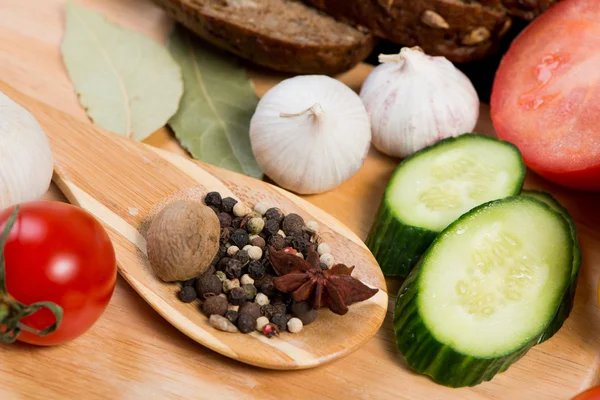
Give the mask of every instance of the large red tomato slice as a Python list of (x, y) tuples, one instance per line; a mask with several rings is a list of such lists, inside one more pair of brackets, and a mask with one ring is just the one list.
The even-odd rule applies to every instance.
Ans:
[[(59, 202), (38, 201), (21, 204), (17, 218), (4, 248), (6, 288), (10, 297), (26, 305), (41, 302), (52, 302), (63, 308), (64, 316), (56, 332), (41, 337), (23, 330), (17, 340), (40, 345), (56, 345), (72, 340), (86, 332), (103, 313), (113, 293), (117, 274), (115, 254), (110, 239), (100, 223), (87, 212), (75, 206)], [(25, 325), (36, 330), (42, 330), (54, 324), (55, 318), (50, 310), (43, 308), (20, 321)], [(15, 207), (0, 212), (0, 232), (2, 232)]]
[(554, 6), (528, 26), (513, 42), (504, 57), (497, 71), (491, 97), (491, 111), (493, 123), (499, 137), (517, 145), (521, 151), (525, 162), (530, 168), (548, 179), (569, 187), (590, 190), (600, 190), (600, 0), (566, 0)]

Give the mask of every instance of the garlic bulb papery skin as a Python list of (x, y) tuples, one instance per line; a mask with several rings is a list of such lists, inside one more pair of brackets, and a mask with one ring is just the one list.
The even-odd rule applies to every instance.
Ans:
[(324, 75), (305, 75), (286, 79), (269, 90), (259, 102), (250, 123), (250, 139), (253, 153), (265, 174), (282, 187), (301, 194), (311, 194), (324, 192), (334, 188), (352, 177), (362, 165), (370, 147), (371, 133), (369, 119), (364, 106), (358, 95), (348, 87), (339, 81)]
[(398, 55), (379, 55), (380, 65), (373, 69), (363, 84), (360, 95), (370, 117), (374, 146), (387, 155), (404, 158), (425, 147), (447, 137), (453, 137), (472, 131), (477, 122), (479, 114), (479, 99), (471, 81), (446, 58), (426, 55), (418, 48), (402, 48)]
[(0, 208), (4, 209), (15, 204), (38, 199), (44, 195), (48, 189), (51, 181), (53, 170), (53, 158), (49, 141), (45, 134), (36, 120), (31, 114), (0, 91)]

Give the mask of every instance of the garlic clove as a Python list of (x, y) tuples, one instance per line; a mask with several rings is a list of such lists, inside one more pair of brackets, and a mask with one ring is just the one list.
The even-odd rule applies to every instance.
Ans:
[(374, 146), (387, 155), (404, 158), (425, 147), (447, 137), (453, 137), (474, 130), (479, 114), (479, 100), (473, 85), (466, 76), (444, 57), (432, 57), (417, 48), (402, 48), (398, 55), (379, 55), (381, 64), (374, 68), (363, 84), (360, 94), (370, 118)]
[(251, 122), (250, 137), (253, 152), (265, 174), (282, 187), (303, 194), (320, 193), (334, 188), (350, 178), (361, 167), (370, 145), (371, 136), (369, 118), (363, 105), (356, 93), (339, 81), (329, 77), (320, 75), (295, 76), (283, 81), (268, 91), (260, 101)]

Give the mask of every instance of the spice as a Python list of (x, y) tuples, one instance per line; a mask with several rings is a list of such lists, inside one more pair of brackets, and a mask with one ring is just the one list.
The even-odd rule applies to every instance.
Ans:
[(320, 256), (320, 262), (324, 264), (329, 268), (331, 268), (334, 264), (334, 258), (330, 253), (326, 253)]
[(220, 296), (209, 296), (204, 302), (202, 306), (203, 312), (208, 316), (215, 314), (223, 316), (227, 312), (228, 306), (227, 299)]
[(267, 235), (271, 236), (277, 234), (277, 233), (280, 229), (280, 222), (272, 219), (273, 220), (268, 220), (264, 223), (263, 230)]
[(230, 241), (239, 248), (243, 248), (245, 246), (249, 243), (249, 236), (247, 232), (243, 229), (236, 229), (230, 238)]
[(217, 269), (224, 272), (230, 259), (229, 257), (224, 257), (218, 262), (217, 267)]
[(239, 202), (234, 205), (233, 210), (232, 210), (234, 215), (238, 217), (242, 217), (250, 213), (251, 209), (243, 203)]
[(249, 333), (255, 330), (256, 328), (256, 319), (251, 317), (250, 315), (244, 314), (240, 315), (237, 324), (237, 326), (240, 332), (245, 333)]
[(223, 291), (227, 293), (231, 290), (237, 287), (240, 287), (240, 283), (238, 279), (225, 279), (227, 280), (223, 281)]
[(242, 285), (242, 289), (245, 291), (246, 295), (246, 300), (249, 301), (253, 301), (255, 298), (257, 294), (257, 288), (253, 285), (255, 284), (244, 284), (246, 285)]
[(222, 271), (217, 271), (215, 274), (218, 279), (222, 282), (226, 280), (227, 279), (226, 274)]
[(242, 315), (248, 315), (256, 320), (258, 318), (262, 315), (261, 312), (261, 307), (257, 304), (253, 302), (246, 302), (241, 305), (239, 309), (239, 314)]
[(255, 260), (259, 260), (262, 258), (263, 252), (261, 248), (257, 246), (252, 246), (248, 251), (247, 253), (250, 259)]
[(256, 234), (260, 233), (263, 230), (265, 223), (262, 218), (256, 217), (254, 217), (249, 220), (246, 225), (246, 229), (251, 233)]
[(266, 267), (261, 263), (258, 261), (251, 261), (248, 267), (248, 276), (255, 280), (259, 279), (264, 277), (266, 271)]
[(270, 301), (267, 295), (263, 293), (258, 293), (255, 298), (255, 303), (256, 303), (261, 306), (268, 304), (269, 304)]
[(221, 331), (233, 333), (239, 332), (236, 326), (229, 321), (228, 319), (224, 317), (219, 315), (214, 314), (210, 316), (209, 321), (210, 325), (217, 329)]
[(268, 220), (273, 220), (277, 221), (278, 224), (283, 220), (284, 216), (283, 212), (278, 208), (276, 207), (272, 207), (274, 208), (270, 208), (265, 212), (264, 217)]
[(348, 267), (342, 264), (337, 264), (325, 271), (321, 269), (318, 255), (313, 249), (309, 249), (307, 260), (302, 260), (285, 252), (269, 249), (269, 258), (274, 269), (279, 276), (273, 279), (273, 283), (277, 290), (286, 293), (291, 293), (295, 301), (309, 300), (314, 310), (324, 306), (328, 307), (334, 313), (342, 315), (348, 312), (348, 305), (368, 299), (377, 293), (378, 289), (370, 288), (351, 276), (354, 267)]
[(249, 276), (251, 275), (245, 274), (241, 276), (240, 282), (242, 285), (251, 284), (253, 285), (254, 283), (254, 279)]
[(302, 321), (303, 325), (308, 325), (316, 320), (318, 313), (317, 311), (313, 309), (311, 305), (306, 301), (299, 302), (295, 302), (291, 307), (291, 311), (293, 315)]
[(192, 278), (182, 282), (181, 286), (194, 286), (196, 281), (196, 278)]
[(249, 244), (245, 246), (244, 247), (242, 250), (246, 251), (246, 252), (253, 246)]
[(287, 329), (288, 318), (286, 314), (276, 314), (271, 318), (271, 322), (278, 326), (279, 331), (283, 331)]
[(291, 318), (287, 323), (287, 328), (289, 332), (294, 333), (299, 333), (303, 328), (303, 323), (300, 319), (296, 318)]
[(261, 216), (266, 214), (265, 213), (272, 207), (265, 201), (261, 201), (257, 203), (256, 203), (254, 207), (254, 211), (260, 214)]
[(210, 205), (211, 206), (207, 206), (216, 214), (219, 214), (220, 213), (220, 209), (217, 207)]
[(305, 230), (312, 234), (315, 234), (319, 232), (319, 226), (317, 222), (315, 221), (308, 221), (304, 227), (304, 231)]
[(229, 279), (233, 279), (241, 277), (242, 273), (242, 263), (237, 259), (233, 258), (228, 261), (225, 271), (224, 271)]
[(183, 286), (179, 293), (179, 297), (181, 301), (185, 303), (189, 303), (193, 301), (197, 298), (196, 290), (191, 286)]
[(231, 213), (233, 212), (233, 208), (238, 201), (230, 197), (227, 197), (222, 199), (222, 207), (223, 211), (227, 213)]
[(243, 288), (239, 287), (237, 287), (232, 289), (229, 293), (229, 302), (234, 305), (239, 305), (243, 304), (246, 300), (246, 292)]
[(196, 291), (198, 295), (202, 300), (210, 296), (214, 296), (219, 295), (222, 291), (222, 283), (220, 279), (215, 275), (203, 275), (196, 281)]
[(232, 324), (237, 324), (238, 319), (239, 317), (239, 313), (236, 311), (232, 310), (228, 310), (225, 314), (224, 317), (228, 319)]
[(235, 229), (240, 229), (241, 227), (241, 223), (243, 219), (242, 217), (236, 217), (232, 219), (231, 227)]
[(238, 312), (239, 311), (239, 307), (241, 306), (237, 305), (228, 304), (228, 311), (230, 310)]
[(222, 199), (220, 193), (216, 192), (209, 192), (206, 196), (204, 201), (206, 205), (215, 207), (220, 208), (222, 203)]
[(282, 224), (282, 228), (286, 235), (291, 235), (295, 233), (302, 234), (302, 229), (304, 225), (304, 221), (302, 217), (294, 213), (290, 213), (284, 217)]
[(222, 243), (224, 244), (228, 242), (230, 236), (230, 232), (227, 228), (223, 228), (220, 232), (220, 243)]
[(239, 250), (239, 247), (234, 245), (230, 246), (229, 247), (227, 250), (227, 253), (228, 255), (233, 257)]
[[(265, 275), (260, 281), (260, 287), (257, 286), (260, 292), (261, 292), (267, 296), (272, 296), (276, 294), (276, 290), (273, 281), (273, 277), (269, 275)], [(256, 281), (255, 284), (256, 286)]]
[(263, 328), (268, 324), (269, 324), (269, 319), (263, 315), (256, 320), (256, 330), (262, 332)]
[(297, 252), (299, 253), (294, 254), (297, 256), (302, 259), (304, 259), (304, 257), (303, 253)]
[(219, 220), (221, 228), (226, 228), (230, 227), (232, 222), (232, 218), (229, 214), (224, 212), (220, 212), (217, 216)]
[(276, 250), (281, 250), (285, 245), (285, 238), (277, 234), (275, 234), (269, 238), (269, 245), (273, 247)]
[(266, 244), (266, 243), (265, 239), (259, 236), (256, 236), (250, 240), (250, 244), (253, 246), (259, 247), (261, 250), (265, 248)]
[(276, 233), (279, 235), (284, 238), (286, 237), (285, 231), (284, 233), (283, 230), (280, 230)]
[(278, 335), (279, 331), (277, 325), (273, 324), (274, 323), (270, 323), (266, 325), (265, 325), (262, 330), (263, 334), (269, 338), (271, 338)]
[(331, 251), (331, 249), (329, 245), (325, 243), (322, 243), (318, 245), (317, 250), (318, 255), (320, 256), (326, 253), (330, 253)]

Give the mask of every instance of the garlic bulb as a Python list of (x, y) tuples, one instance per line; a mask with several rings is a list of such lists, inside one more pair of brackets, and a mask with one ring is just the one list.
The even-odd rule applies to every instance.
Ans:
[(1, 92), (0, 93), (0, 208), (5, 208), (21, 202), (36, 200), (45, 194), (50, 184), (53, 171), (53, 160), (49, 141), (36, 120), (32, 115)]
[(380, 151), (393, 157), (405, 157), (444, 138), (457, 136), (472, 131), (476, 124), (479, 112), (479, 102), (477, 94), (470, 80), (449, 61), (443, 57), (432, 57), (425, 54), (418, 48), (402, 48), (398, 55), (380, 55), (378, 60), (382, 63), (371, 72), (361, 88), (360, 96), (364, 103), (370, 118), (374, 145)]
[(259, 102), (250, 124), (250, 139), (253, 152), (264, 173), (282, 187), (303, 194), (319, 193), (332, 189), (347, 180), (356, 173), (363, 163), (369, 148), (371, 136), (369, 119), (364, 106), (357, 94), (344, 84), (330, 77), (319, 75), (306, 75), (286, 79), (268, 91)]

